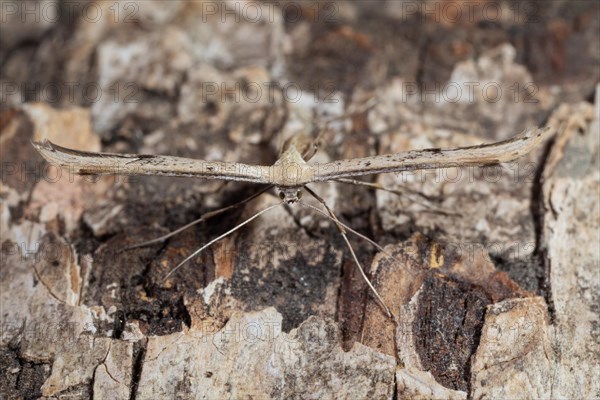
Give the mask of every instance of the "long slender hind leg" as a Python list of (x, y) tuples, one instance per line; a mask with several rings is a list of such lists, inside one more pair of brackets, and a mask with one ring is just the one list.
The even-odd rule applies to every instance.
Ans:
[(205, 213), (199, 218), (177, 229), (159, 237), (143, 242), (124, 247), (119, 251), (123, 251), (146, 246), (163, 241), (195, 225), (199, 223), (221, 214), (227, 211), (238, 207), (249, 202), (267, 191), (273, 187), (273, 185), (269, 185), (258, 192), (234, 204), (215, 210)]
[(460, 217), (461, 215), (457, 213), (453, 213), (443, 210), (443, 209), (432, 204), (437, 199), (407, 187), (401, 187), (401, 189), (392, 189), (384, 186), (378, 183), (367, 182), (348, 178), (335, 179), (337, 182), (364, 186), (374, 189), (384, 191), (401, 196), (405, 196), (412, 201), (426, 208), (429, 212), (441, 215), (456, 217)]
[(386, 304), (382, 298), (374, 287), (368, 278), (353, 249), (347, 237), (344, 227), (338, 219), (330, 208), (322, 198), (309, 188), (306, 186), (303, 188), (325, 207), (331, 218), (335, 222), (337, 227), (347, 246), (352, 256), (354, 261), (358, 268), (362, 276), (366, 282), (370, 289), (372, 291), (389, 318), (395, 321), (395, 319), (390, 309)]
[(300, 201), (296, 203), (302, 206), (313, 210), (329, 219), (335, 223), (340, 225), (347, 231), (357, 236), (366, 241), (377, 249), (384, 254), (397, 262), (402, 265), (401, 261), (394, 256), (388, 252), (381, 246), (377, 243), (368, 237), (353, 229), (347, 225), (340, 221), (335, 219), (329, 214), (314, 206), (310, 204)]
[(190, 255), (178, 264), (165, 276), (163, 280), (165, 280), (182, 266), (190, 260), (198, 255), (204, 250), (216, 242), (226, 237), (248, 223), (257, 218), (261, 215), (283, 204), (283, 201), (274, 205), (268, 207), (260, 211), (255, 214), (226, 232), (210, 241), (195, 251)]

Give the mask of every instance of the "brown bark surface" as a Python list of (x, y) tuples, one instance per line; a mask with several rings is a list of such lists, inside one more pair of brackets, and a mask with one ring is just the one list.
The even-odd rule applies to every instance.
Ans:
[[(600, 396), (598, 309), (600, 246), (599, 79), (600, 7), (586, 1), (520, 2), (303, 2), (257, 3), (259, 20), (248, 4), (195, 1), (143, 2), (89, 2), (88, 6), (58, 3), (56, 18), (46, 2), (4, 2), (0, 41), (0, 152), (2, 168), (0, 195), (0, 321), (0, 397), (8, 399), (305, 398), (592, 398)], [(505, 139), (529, 126), (553, 125), (557, 134), (521, 160), (499, 166), (381, 175), (365, 179), (403, 193), (399, 194), (335, 182), (310, 186), (334, 209), (340, 220), (386, 248), (384, 253), (351, 234), (349, 240), (377, 289), (396, 316), (396, 324), (386, 317), (363, 281), (334, 223), (302, 207), (282, 207), (271, 211), (211, 247), (165, 280), (171, 269), (200, 246), (279, 200), (271, 194), (201, 223), (161, 243), (122, 252), (123, 247), (160, 236), (209, 212), (236, 202), (262, 189), (255, 185), (157, 177), (79, 177), (44, 163), (29, 141), (47, 139), (64, 146), (89, 151), (162, 154), (260, 164), (274, 163), (286, 138), (301, 130), (314, 131), (326, 120), (357, 111), (374, 96), (375, 106), (330, 124), (315, 160), (320, 162), (431, 147), (458, 147)]]

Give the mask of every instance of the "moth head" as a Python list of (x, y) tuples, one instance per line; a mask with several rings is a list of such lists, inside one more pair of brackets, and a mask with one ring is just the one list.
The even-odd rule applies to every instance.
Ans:
[(292, 204), (300, 200), (302, 196), (302, 191), (300, 187), (285, 187), (281, 188), (277, 188), (280, 199), (284, 201), (288, 204)]

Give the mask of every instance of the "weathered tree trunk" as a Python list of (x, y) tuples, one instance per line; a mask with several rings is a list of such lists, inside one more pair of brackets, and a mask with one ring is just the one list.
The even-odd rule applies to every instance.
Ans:
[[(506, 4), (513, 17), (494, 23), (477, 6), (472, 18), (451, 19), (443, 10), (428, 18), (420, 2), (407, 9), (407, 2), (302, 4), (256, 5), (264, 14), (258, 22), (246, 6), (223, 13), (229, 3), (195, 2), (94, 2), (52, 20), (38, 2), (11, 3), (2, 24), (0, 129), (2, 184), (0, 195), (1, 288), (0, 398), (182, 398), (591, 398), (600, 396), (598, 316), (600, 192), (597, 47), (599, 6), (593, 3), (540, 3), (537, 14)], [(528, 126), (548, 124), (557, 130), (553, 137), (524, 158), (502, 166), (381, 175), (370, 180), (402, 194), (335, 182), (310, 186), (335, 210), (340, 220), (386, 248), (384, 252), (351, 234), (351, 245), (396, 319), (388, 319), (367, 288), (333, 222), (303, 207), (279, 207), (218, 242), (165, 280), (170, 270), (193, 251), (279, 199), (267, 193), (247, 205), (209, 219), (159, 244), (123, 251), (126, 246), (155, 238), (221, 207), (233, 204), (261, 189), (252, 185), (154, 177), (81, 177), (45, 164), (29, 141), (46, 139), (78, 150), (163, 154), (261, 164), (273, 163), (284, 140), (296, 131), (354, 111), (374, 96), (378, 101), (371, 109), (329, 124), (316, 162), (433, 147), (458, 147), (507, 138)], [(37, 20), (24, 18), (26, 4), (41, 15)], [(91, 8), (101, 13), (92, 21)]]

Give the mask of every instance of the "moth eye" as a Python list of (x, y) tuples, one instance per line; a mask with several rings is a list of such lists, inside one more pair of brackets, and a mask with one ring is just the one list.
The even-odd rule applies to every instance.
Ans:
[(283, 192), (279, 192), (279, 196), (282, 201), (285, 197), (285, 194)]
[(297, 191), (297, 198), (300, 199), (302, 198), (302, 193), (303, 195), (302, 191)]

